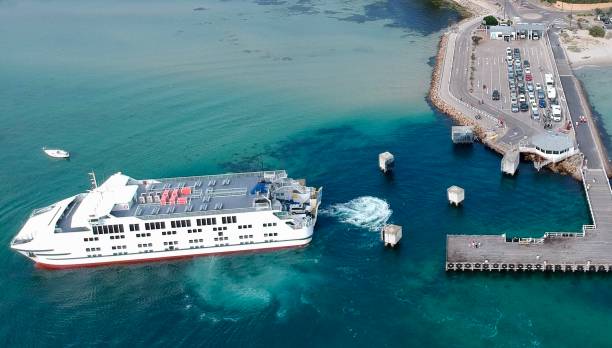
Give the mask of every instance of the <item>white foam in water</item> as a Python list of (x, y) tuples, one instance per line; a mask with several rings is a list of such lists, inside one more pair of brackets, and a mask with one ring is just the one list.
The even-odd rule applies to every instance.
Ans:
[(340, 203), (332, 205), (331, 207), (322, 211), (323, 214), (338, 218), (341, 222), (368, 229), (374, 231), (379, 231), (385, 225), (392, 214), (389, 204), (386, 201), (376, 197), (368, 196), (364, 196), (353, 199), (346, 203)]

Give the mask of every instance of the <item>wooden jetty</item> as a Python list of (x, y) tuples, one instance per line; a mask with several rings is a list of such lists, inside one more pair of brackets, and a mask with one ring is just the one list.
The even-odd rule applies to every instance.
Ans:
[(592, 219), (594, 225), (585, 225), (580, 232), (546, 232), (542, 238), (508, 238), (504, 235), (448, 235), (446, 250), (446, 271), (517, 271), (612, 272), (612, 191), (604, 169), (583, 169), (583, 183)]

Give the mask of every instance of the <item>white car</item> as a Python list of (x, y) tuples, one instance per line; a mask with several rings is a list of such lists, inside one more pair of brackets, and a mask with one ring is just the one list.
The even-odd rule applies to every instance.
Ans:
[(516, 104), (517, 102), (517, 98), (514, 96), (511, 97), (511, 102), (512, 104)]
[(553, 104), (552, 106), (551, 104), (552, 113), (552, 117), (553, 121), (558, 122), (562, 121), (561, 120), (561, 108), (559, 105)]
[(535, 99), (535, 95), (533, 91), (529, 91), (528, 93), (530, 101), (531, 99)]
[(527, 74), (531, 73), (530, 68), (531, 67), (525, 67), (524, 70), (525, 73)]
[(538, 106), (537, 104), (537, 100), (536, 102), (535, 98), (530, 98), (530, 101), (532, 108), (536, 108), (536, 110)]
[(541, 90), (542, 88), (541, 84), (540, 83), (536, 83), (535, 85), (535, 89), (537, 90)]
[(532, 108), (531, 110), (532, 114), (532, 118), (535, 120), (539, 120), (540, 116), (539, 118), (539, 111), (537, 107), (536, 108)]
[(526, 101), (525, 95), (524, 94), (520, 94), (519, 96), (519, 100), (521, 103)]

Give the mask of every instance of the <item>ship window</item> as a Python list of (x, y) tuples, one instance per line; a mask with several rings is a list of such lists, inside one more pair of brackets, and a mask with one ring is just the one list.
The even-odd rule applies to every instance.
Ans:
[(151, 233), (147, 233), (146, 236), (149, 237), (151, 236)]
[(105, 224), (105, 226), (103, 226), (103, 232), (106, 234), (108, 234), (108, 228)]
[(222, 216), (222, 223), (225, 224), (227, 220), (226, 219), (225, 215), (223, 218)]
[(86, 251), (89, 252), (90, 250), (90, 248), (86, 248)]
[(155, 229), (160, 229), (161, 227), (161, 226), (160, 222), (156, 222), (155, 225)]
[(120, 232), (124, 232), (124, 226), (123, 225), (119, 225), (119, 228)]
[(141, 235), (140, 234), (136, 234), (136, 237), (140, 237)]
[(162, 221), (161, 224), (161, 228), (165, 228), (165, 222)]
[(171, 227), (173, 228), (177, 227), (175, 225), (175, 221), (171, 221)]
[(237, 217), (236, 216), (232, 216), (232, 222), (235, 223), (237, 222)]
[(276, 222), (271, 224), (274, 226), (277, 226), (277, 223)]
[(121, 239), (125, 239), (125, 235), (121, 235), (120, 237)]
[(149, 230), (150, 228), (150, 227), (149, 223), (145, 223), (145, 230)]
[(132, 224), (129, 225), (129, 230), (132, 231), (134, 231), (134, 225)]
[(251, 226), (249, 223), (248, 228), (252, 228), (252, 224)]
[(249, 238), (253, 238), (253, 235), (249, 235)]

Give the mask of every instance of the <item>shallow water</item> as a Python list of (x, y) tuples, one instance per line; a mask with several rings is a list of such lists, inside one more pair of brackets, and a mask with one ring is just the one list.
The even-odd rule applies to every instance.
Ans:
[[(0, 79), (6, 86), (0, 94), (0, 146), (8, 151), (0, 152), (0, 244), (6, 247), (31, 210), (88, 188), (86, 173), (93, 168), (101, 179), (119, 170), (138, 178), (192, 175), (225, 171), (284, 168), (294, 177), (306, 177), (309, 184), (324, 186), (324, 204), (312, 244), (302, 249), (262, 254), (203, 258), (178, 262), (52, 272), (34, 269), (28, 260), (0, 247), (1, 313), (6, 323), (0, 327), (1, 346), (169, 346), (428, 346), (517, 347), (608, 346), (612, 339), (608, 325), (612, 311), (610, 277), (553, 275), (448, 274), (443, 271), (445, 236), (449, 233), (506, 233), (510, 235), (540, 235), (545, 231), (574, 231), (590, 220), (580, 184), (569, 178), (535, 170), (525, 162), (514, 179), (500, 176), (498, 156), (479, 145), (455, 148), (449, 141), (449, 120), (432, 110), (425, 99), (439, 32), (457, 16), (450, 11), (434, 9), (419, 1), (339, 2), (261, 1), (127, 2), (0, 2)], [(384, 221), (404, 225), (404, 238), (398, 250), (384, 250), (375, 231)], [(377, 170), (377, 154), (387, 149), (396, 155), (395, 175), (384, 177)], [(457, 210), (446, 203), (446, 187), (455, 184), (467, 189), (465, 205)], [(65, 147), (74, 154), (70, 161), (52, 161), (39, 150), (44, 145)]]

